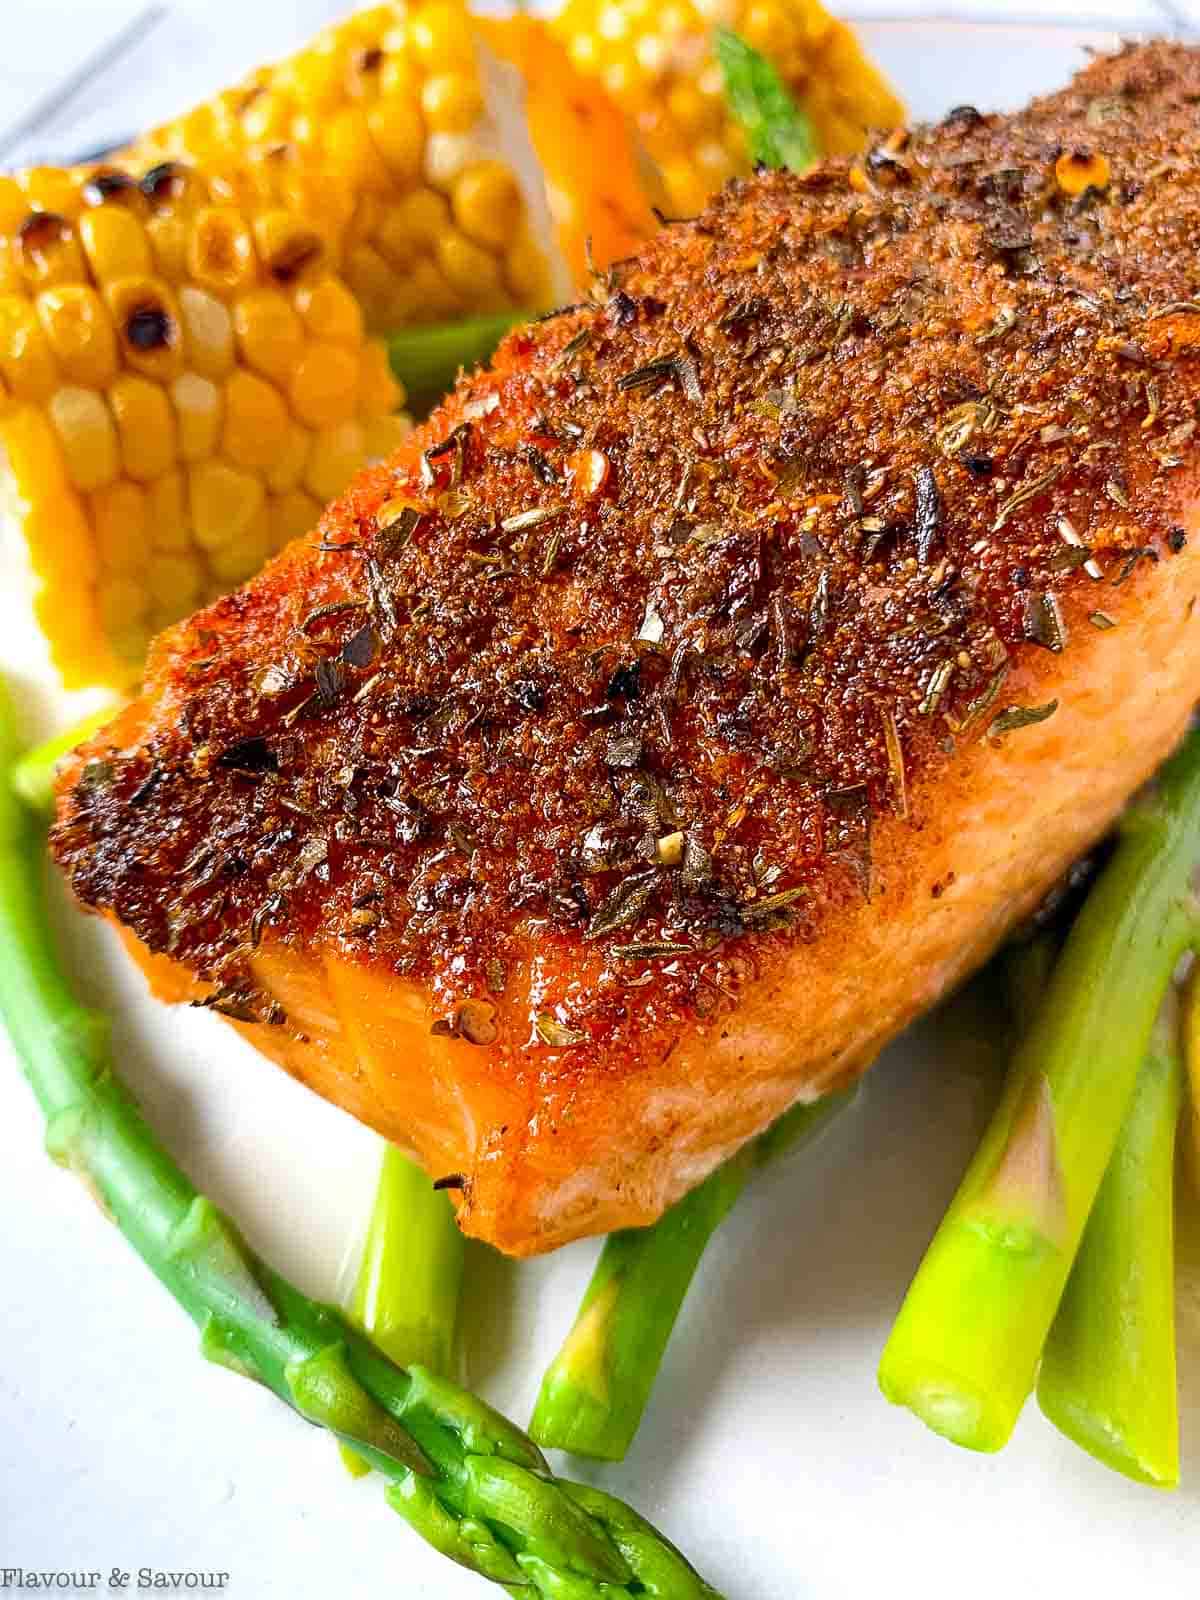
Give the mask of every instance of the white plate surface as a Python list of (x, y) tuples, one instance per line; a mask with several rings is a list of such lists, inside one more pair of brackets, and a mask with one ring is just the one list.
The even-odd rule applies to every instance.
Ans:
[[(627, 1463), (585, 1474), (624, 1495), (667, 1529), (730, 1600), (855, 1600), (870, 1593), (935, 1600), (1010, 1600), (1010, 1596), (1181, 1597), (1196, 1593), (1200, 1560), (1200, 1296), (1200, 1241), (1186, 1242), (1193, 1268), (1181, 1308), (1186, 1488), (1166, 1497), (1110, 1476), (1060, 1438), (1030, 1406), (1008, 1451), (990, 1459), (955, 1451), (880, 1399), (874, 1370), (892, 1315), (986, 1117), (998, 1083), (1000, 1022), (979, 996), (965, 996), (886, 1054), (858, 1105), (814, 1148), (763, 1177), (713, 1243), (676, 1334), (643, 1431)], [(261, 1391), (201, 1361), (193, 1331), (80, 1190), (43, 1157), (34, 1104), (7, 1059), (0, 1074), (0, 1570), (128, 1572), (135, 1591), (140, 1568), (230, 1575), (223, 1592), (240, 1600), (362, 1600), (389, 1595), (471, 1600), (490, 1591), (424, 1548), (381, 1504), (378, 1481), (350, 1482), (328, 1442)], [(116, 1056), (170, 1147), (274, 1262), (311, 1291), (329, 1296), (372, 1189), (376, 1139), (292, 1083), (209, 1016), (154, 1006), (106, 932), (60, 905), (63, 937), (80, 992), (116, 1014)], [(868, 44), (921, 115), (963, 101), (1007, 106), (1057, 84), (1108, 32), (880, 21), (863, 26)], [(540, 1373), (569, 1322), (598, 1247), (590, 1242), (521, 1268), (474, 1250), (465, 1309), (471, 1381), (518, 1419), (527, 1417)], [(0, 593), (5, 668), (20, 675), (33, 733), (68, 708), (53, 696), (20, 582), (9, 578)], [(1148, 9), (1132, 0), (1119, 14), (1134, 21)]]

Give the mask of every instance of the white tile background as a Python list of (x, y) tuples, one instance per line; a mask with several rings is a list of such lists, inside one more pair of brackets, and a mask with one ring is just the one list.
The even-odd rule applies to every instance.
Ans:
[[(171, 4), (151, 4), (144, 0), (3, 0), (4, 47), (0, 57), (0, 167), (68, 159), (118, 142), (141, 127), (163, 120), (258, 62), (283, 54), (325, 21), (351, 8), (356, 0), (177, 0)], [(1014, 24), (1038, 21), (1139, 32), (1200, 30), (1200, 0), (976, 0), (849, 0), (833, 8), (862, 21), (926, 18)]]

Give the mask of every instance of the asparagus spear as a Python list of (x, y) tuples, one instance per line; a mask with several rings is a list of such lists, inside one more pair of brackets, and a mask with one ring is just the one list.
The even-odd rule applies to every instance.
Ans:
[(458, 1301), (463, 1269), (464, 1242), (447, 1195), (435, 1190), (425, 1170), (390, 1143), (384, 1148), (375, 1202), (365, 1238), (362, 1258), (348, 1308), (352, 1320), (399, 1366), (416, 1362), (444, 1377), (453, 1374)]
[(1162, 1487), (1179, 1485), (1179, 1433), (1175, 1359), (1173, 1193), (1176, 1135), (1182, 1096), (1178, 1003), (1172, 990), (1163, 1008), (1118, 1141), (1090, 1215), (1081, 1246), (1044, 1351), (1037, 1392), (1041, 1411), (1067, 1436), (1105, 1464), (1135, 1480)]
[(670, 1600), (714, 1600), (714, 1594), (672, 1546), (628, 1508), (595, 1490), (557, 1480), (528, 1436), (477, 1398), (420, 1366), (398, 1368), (331, 1307), (309, 1300), (253, 1253), (223, 1214), (195, 1188), (158, 1143), (107, 1060), (105, 1019), (77, 1004), (57, 963), (40, 893), (40, 836), (23, 813), (12, 786), (14, 744), (11, 702), (0, 687), (0, 1014), (47, 1122), (47, 1148), (89, 1184), (125, 1237), (201, 1329), (201, 1351), (210, 1359), (260, 1381), (312, 1422), (328, 1429), (389, 1479), (388, 1502), (438, 1550), (518, 1595), (584, 1600), (640, 1595)]
[(742, 127), (752, 162), (772, 168), (783, 168), (802, 173), (814, 165), (819, 156), (815, 132), (808, 116), (798, 107), (773, 65), (736, 33), (724, 26), (714, 29), (714, 50), (724, 78), (725, 96), (731, 112)]
[(639, 1427), (675, 1322), (710, 1237), (736, 1202), (751, 1174), (767, 1161), (810, 1136), (853, 1097), (852, 1091), (793, 1108), (758, 1140), (752, 1142), (675, 1205), (652, 1227), (617, 1232), (608, 1237), (570, 1334), (544, 1376), (529, 1431), (539, 1444), (594, 1458), (622, 1460)]
[(1200, 938), (1200, 912), (1191, 881), (1200, 859), (1200, 736), (1192, 735), (1163, 771), (1150, 794), (1126, 815), (1116, 852), (1083, 907), (1050, 982), (1047, 997), (1018, 1053), (999, 1107), (909, 1291), (882, 1356), (879, 1377), (885, 1396), (914, 1410), (932, 1429), (969, 1448), (994, 1451), (1006, 1442), (1027, 1397), (1090, 1212), (1118, 1138), (1162, 1000), (1179, 957)]

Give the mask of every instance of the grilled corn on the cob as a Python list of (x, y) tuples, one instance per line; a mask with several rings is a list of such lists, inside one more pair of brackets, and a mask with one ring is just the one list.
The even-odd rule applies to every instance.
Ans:
[(730, 26), (771, 62), (811, 120), (823, 153), (852, 153), (861, 147), (868, 128), (893, 126), (903, 119), (902, 106), (864, 54), (852, 30), (829, 14), (816, 0), (568, 0), (551, 23), (580, 73), (599, 81), (627, 114), (661, 181), (663, 204), (674, 214), (694, 214), (729, 176), (748, 170), (744, 140), (724, 101), (722, 74), (711, 49), (714, 25)]
[(543, 24), (525, 16), (493, 21), (471, 16), (464, 0), (425, 0), (425, 4), (375, 6), (323, 31), (309, 46), (138, 142), (141, 157), (191, 161), (239, 200), (256, 187), (264, 162), (282, 167), (297, 209), (306, 209), (306, 184), (337, 187), (321, 208), (326, 238), (373, 332), (512, 307), (540, 308), (567, 298), (584, 271), (585, 238), (590, 235), (597, 260), (627, 254), (654, 226), (623, 116), (601, 87), (574, 69), (564, 48)]
[(307, 529), (369, 455), (387, 453), (407, 428), (396, 411), (403, 399), (380, 342), (366, 337), (356, 298), (330, 266), (330, 249), (321, 229), (263, 177), (261, 193), (236, 198), (193, 168), (167, 161), (145, 169), (127, 165), (0, 178), (0, 428), (40, 589), (37, 613), (67, 685), (126, 681), (138, 672), (151, 633), (255, 572), (270, 553)]

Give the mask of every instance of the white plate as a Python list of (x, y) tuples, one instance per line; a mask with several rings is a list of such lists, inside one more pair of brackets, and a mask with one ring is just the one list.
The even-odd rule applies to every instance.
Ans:
[[(626, 1464), (589, 1473), (659, 1521), (730, 1600), (836, 1600), (878, 1593), (931, 1600), (1010, 1600), (1011, 1595), (1178, 1596), (1194, 1593), (1200, 1562), (1200, 1304), (1184, 1306), (1185, 1490), (1170, 1498), (1104, 1472), (1055, 1433), (1031, 1405), (1009, 1450), (989, 1459), (953, 1450), (881, 1400), (874, 1367), (898, 1301), (984, 1122), (998, 1082), (1000, 1020), (970, 996), (904, 1039), (876, 1069), (859, 1104), (818, 1146), (762, 1178), (712, 1245), (681, 1320), (641, 1436)], [(244, 1600), (356, 1600), (387, 1595), (477, 1600), (490, 1591), (423, 1547), (382, 1505), (378, 1481), (350, 1482), (328, 1441), (258, 1389), (202, 1362), (193, 1330), (81, 1192), (41, 1155), (39, 1118), (14, 1069), (0, 1073), (3, 1316), (0, 1320), (0, 1568), (132, 1572), (229, 1572), (226, 1594)], [(375, 1137), (296, 1086), (207, 1015), (154, 1006), (105, 931), (63, 908), (60, 921), (79, 991), (116, 1014), (116, 1058), (172, 1149), (276, 1264), (313, 1292), (329, 1295), (373, 1184)], [(920, 114), (963, 101), (1010, 105), (1062, 81), (1090, 45), (1111, 43), (1111, 33), (889, 22), (864, 26), (868, 44)], [(471, 1381), (518, 1420), (527, 1417), (541, 1372), (569, 1322), (598, 1247), (590, 1242), (521, 1268), (475, 1250), (466, 1310)], [(6, 667), (19, 672), (36, 715), (56, 710), (19, 584), (0, 595)]]

